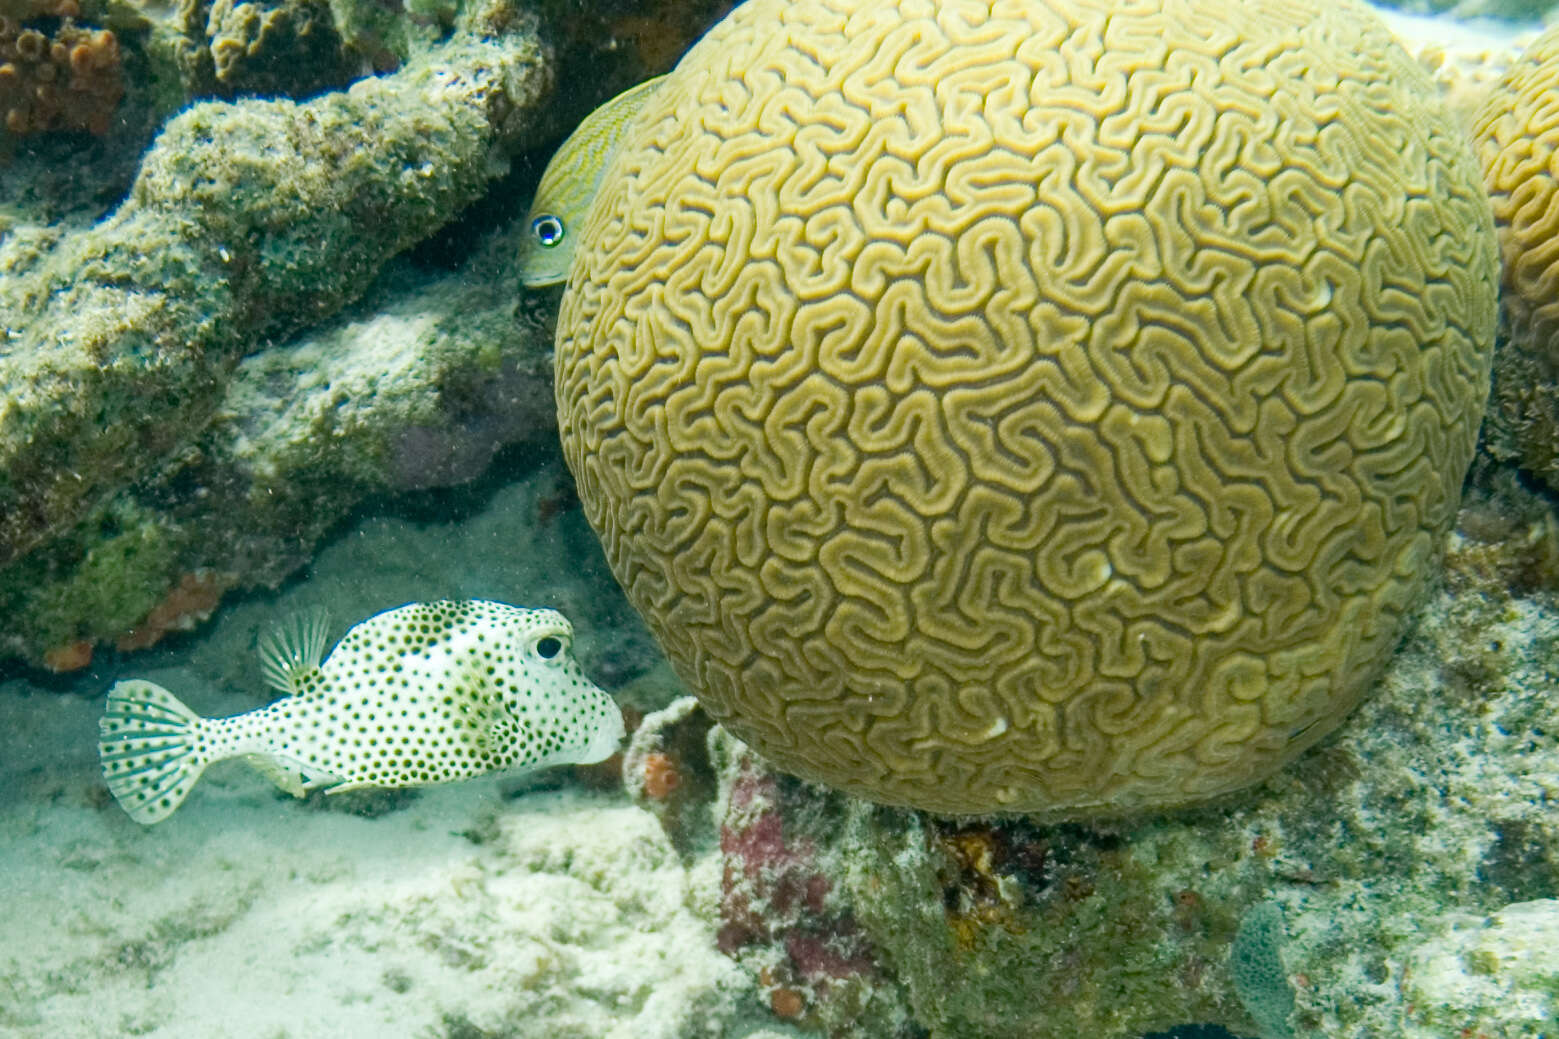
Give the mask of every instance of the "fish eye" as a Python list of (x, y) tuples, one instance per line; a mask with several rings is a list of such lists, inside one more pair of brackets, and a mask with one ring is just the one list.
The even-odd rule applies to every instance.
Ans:
[(565, 231), (564, 224), (560, 218), (551, 214), (544, 214), (534, 219), (532, 225), (532, 230), (540, 244), (544, 247), (550, 248), (555, 246), (564, 239)]
[(539, 640), (535, 646), (536, 654), (545, 659), (550, 659), (556, 656), (562, 651), (563, 647), (561, 640), (553, 636), (546, 636)]

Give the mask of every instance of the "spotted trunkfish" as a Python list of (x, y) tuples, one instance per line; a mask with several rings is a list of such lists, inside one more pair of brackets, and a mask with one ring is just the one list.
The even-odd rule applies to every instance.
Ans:
[(375, 787), (400, 787), (449, 782), (493, 772), (600, 762), (615, 752), (625, 732), (621, 712), (609, 695), (586, 678), (571, 652), (573, 626), (556, 610), (522, 608), (487, 600), (412, 603), (373, 616), (352, 627), (327, 655), (326, 617), (306, 613), (261, 642), (260, 653), (266, 681), (285, 696), (263, 708), (230, 717), (202, 718), (160, 685), (134, 678), (113, 686), (100, 727), (99, 747), (105, 779), (117, 802), (137, 821), (148, 825), (165, 819), (182, 803), (208, 764), (240, 757), (294, 797), (322, 787), (329, 793)]

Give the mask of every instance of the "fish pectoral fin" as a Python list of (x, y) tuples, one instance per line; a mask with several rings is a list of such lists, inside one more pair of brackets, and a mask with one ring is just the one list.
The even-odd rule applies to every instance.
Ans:
[(336, 776), (307, 769), (298, 762), (280, 760), (270, 755), (256, 753), (242, 756), (243, 761), (288, 794), (298, 798), (304, 797), (312, 790), (336, 780)]
[(520, 725), (512, 716), (505, 712), (489, 719), (487, 725), (475, 735), (474, 742), (481, 752), (500, 757), (510, 750), (516, 743), (519, 737)]

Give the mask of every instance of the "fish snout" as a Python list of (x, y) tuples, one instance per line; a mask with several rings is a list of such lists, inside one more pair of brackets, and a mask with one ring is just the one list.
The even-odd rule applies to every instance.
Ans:
[(603, 701), (602, 712), (599, 723), (591, 735), (581, 756), (580, 763), (588, 764), (606, 760), (619, 750), (626, 734), (622, 711), (608, 693), (596, 687)]

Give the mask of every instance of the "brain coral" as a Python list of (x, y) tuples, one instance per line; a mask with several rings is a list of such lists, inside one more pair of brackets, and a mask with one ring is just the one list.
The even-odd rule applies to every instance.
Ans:
[(1468, 143), (1434, 102), (1425, 76), (1360, 5), (1332, 0), (750, 0), (694, 47), (632, 124), (587, 219), (559, 316), (556, 389), (564, 451), (616, 574), (679, 671), (715, 716), (781, 767), (877, 800), (951, 813), (1022, 811), (1058, 817), (1179, 805), (1263, 778), (1339, 723), (1390, 655), (1454, 512), (1487, 392), (1497, 273), (1491, 218)]
[(1559, 363), (1559, 29), (1557, 25), (1537, 39), (1485, 100), (1474, 122), (1476, 147), (1493, 205), (1504, 264), (1504, 305), (1514, 336), (1551, 362)]

